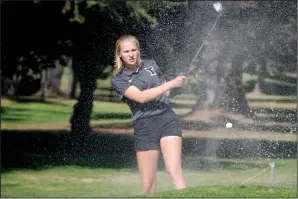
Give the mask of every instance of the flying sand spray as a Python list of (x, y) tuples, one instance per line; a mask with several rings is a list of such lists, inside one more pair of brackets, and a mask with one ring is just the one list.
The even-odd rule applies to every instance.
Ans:
[[(194, 62), (197, 58), (202, 49), (205, 44), (205, 43), (208, 39), (212, 33), (218, 21), (222, 15), (223, 13), (223, 8), (221, 2), (215, 2), (217, 3), (213, 3), (213, 7), (218, 14), (215, 21), (213, 25), (209, 31), (206, 37), (203, 41), (201, 45), (197, 51), (191, 62), (188, 67), (189, 68), (185, 76), (188, 76), (199, 66), (193, 65)], [(227, 124), (226, 122), (226, 128), (232, 128), (232, 123), (228, 122)]]
[[(187, 72), (183, 75), (188, 76), (199, 66), (193, 65), (193, 64), (205, 44), (205, 43), (211, 34), (215, 27), (218, 21), (222, 15), (223, 8), (221, 2), (215, 2), (217, 3), (213, 3), (213, 7), (218, 14), (215, 21), (213, 25), (209, 31), (206, 37), (203, 41), (189, 65), (188, 68), (189, 68)], [(269, 177), (269, 182), (271, 186), (274, 184), (274, 177), (275, 159), (271, 160), (268, 167), (264, 169), (260, 172), (248, 179), (242, 182), (241, 185), (242, 185), (247, 182), (256, 177), (265, 171), (270, 168)], [(231, 128), (233, 127), (232, 123), (228, 122), (226, 124), (226, 128), (230, 129)]]
[[(188, 68), (188, 71), (185, 73), (180, 75), (188, 76), (196, 69), (199, 67), (195, 65), (193, 65), (193, 63), (197, 58), (199, 54), (203, 47), (204, 47), (205, 43), (211, 34), (216, 25), (218, 21), (222, 15), (223, 8), (221, 3), (219, 2), (215, 2), (217, 3), (213, 3), (213, 7), (218, 14), (216, 19), (212, 27), (209, 31), (206, 37), (203, 41), (201, 45), (197, 51), (195, 55), (187, 68)], [(174, 90), (172, 91), (173, 95), (173, 96), (181, 94), (182, 90), (180, 89), (176, 89), (174, 92)]]
[(189, 69), (185, 75), (186, 76), (190, 75), (197, 67), (198, 66), (193, 65), (193, 63), (197, 58), (197, 57), (205, 44), (205, 43), (211, 34), (216, 25), (218, 21), (222, 15), (222, 9), (223, 11), (222, 4), (219, 2), (217, 2), (213, 4), (213, 8), (215, 9), (218, 14), (218, 15), (212, 27), (208, 33), (208, 34), (204, 40), (203, 41), (200, 47), (197, 51), (191, 62), (188, 67)]

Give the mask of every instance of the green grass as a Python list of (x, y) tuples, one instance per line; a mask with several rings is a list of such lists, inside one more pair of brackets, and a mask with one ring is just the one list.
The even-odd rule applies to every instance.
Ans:
[[(60, 103), (56, 100), (52, 100), (53, 103), (25, 102), (27, 103), (2, 103), (1, 108), (1, 123), (56, 123), (63, 123), (68, 122), (72, 113), (73, 109), (74, 100), (64, 100)], [(105, 115), (108, 119), (111, 114), (115, 117), (112, 122), (121, 122), (121, 116), (117, 121), (117, 115), (126, 114), (130, 115), (130, 111), (126, 104), (121, 103), (105, 102), (94, 102), (93, 113), (93, 119), (104, 119)], [(100, 112), (101, 116), (95, 116)]]
[[(6, 101), (1, 103), (1, 124), (30, 124), (37, 123), (35, 124), (55, 123), (59, 124), (68, 123), (71, 116), (73, 109), (73, 105), (77, 102), (74, 100), (62, 100), (48, 99), (48, 103), (36, 102), (24, 102), (18, 103), (10, 101)], [(94, 101), (93, 106), (92, 118), (91, 123), (98, 124), (125, 123), (130, 122), (131, 112), (128, 106), (124, 103), (110, 102), (106, 102)], [(180, 115), (187, 113), (190, 109), (185, 109), (175, 109), (176, 113)]]
[[(267, 77), (263, 80), (267, 83), (272, 83), (281, 85), (286, 86), (290, 86), (290, 87), (294, 86), (298, 86), (296, 84), (287, 82), (288, 81), (283, 81), (278, 79), (278, 78), (271, 77)], [(243, 83), (248, 82), (246, 81), (257, 80), (258, 77), (255, 74), (243, 73)]]
[[(2, 182), (1, 186), (2, 192), (2, 196), (7, 197), (101, 197), (108, 196), (112, 197), (124, 195), (128, 193), (133, 194), (138, 193), (133, 191), (133, 185), (124, 183), (126, 178), (130, 179), (132, 174), (128, 171), (122, 170), (100, 169), (94, 169), (78, 167), (71, 167), (67, 166), (65, 167), (57, 167), (38, 171), (24, 170), (17, 170), (7, 173), (1, 174)], [(123, 178), (121, 182), (121, 178)]]
[[(1, 189), (3, 197), (144, 197), (140, 192), (140, 180), (139, 175), (135, 168), (117, 169), (81, 167), (79, 166), (56, 166), (36, 170), (24, 169), (13, 169), (1, 173)], [(296, 160), (277, 160), (275, 170), (275, 182), (272, 187), (269, 187), (269, 172), (268, 170), (252, 179), (241, 187), (240, 184), (263, 169), (267, 167), (267, 159), (245, 160), (228, 159), (235, 166), (241, 164), (244, 166), (232, 169), (231, 165), (210, 170), (206, 169), (188, 169), (183, 172), (190, 188), (185, 190), (176, 191), (172, 191), (172, 187), (166, 172), (161, 167), (157, 173), (157, 193), (153, 195), (147, 195), (147, 197), (247, 197), (296, 197)], [(228, 160), (217, 159), (219, 162)]]
[(214, 186), (204, 186), (196, 188), (191, 188), (183, 190), (178, 190), (167, 192), (152, 194), (144, 196), (137, 196), (140, 197), (148, 197), (152, 198), (169, 197), (177, 197), (190, 198), (194, 197), (198, 198), (202, 197), (203, 198), (230, 198), (234, 197), (239, 198), (272, 198), (270, 197), (287, 198), (291, 197), (293, 198), (297, 196), (295, 189), (281, 187), (271, 186), (273, 187), (268, 186), (254, 185), (243, 186), (239, 185), (225, 186), (218, 185)]

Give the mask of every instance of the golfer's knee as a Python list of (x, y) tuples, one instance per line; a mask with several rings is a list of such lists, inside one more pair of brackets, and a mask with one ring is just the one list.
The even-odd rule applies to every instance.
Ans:
[(182, 172), (182, 168), (180, 167), (172, 167), (174, 168), (169, 168), (168, 167), (167, 172), (171, 179), (175, 181), (181, 179), (179, 178), (183, 177)]
[(142, 181), (142, 191), (144, 194), (148, 194), (153, 193), (155, 192), (156, 184), (156, 179), (152, 180)]

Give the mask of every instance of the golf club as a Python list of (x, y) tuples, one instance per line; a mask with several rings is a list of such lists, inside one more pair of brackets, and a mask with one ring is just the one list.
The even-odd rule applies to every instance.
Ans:
[[(182, 75), (187, 76), (188, 76), (198, 68), (200, 66), (193, 65), (193, 63), (197, 58), (197, 57), (205, 44), (206, 40), (208, 39), (216, 25), (218, 21), (222, 15), (222, 4), (219, 2), (215, 2), (217, 3), (213, 3), (213, 7), (216, 11), (218, 14), (218, 15), (212, 27), (209, 31), (208, 35), (206, 37), (203, 41), (200, 47), (197, 51), (191, 62), (187, 68), (188, 68), (188, 71), (184, 74)], [(172, 89), (171, 94), (171, 98), (173, 98), (177, 95), (180, 95), (182, 92), (182, 88), (174, 88), (176, 89)]]
[(193, 65), (193, 63), (197, 58), (197, 57), (199, 54), (201, 50), (205, 44), (205, 43), (211, 34), (216, 25), (218, 21), (222, 15), (222, 4), (219, 2), (215, 2), (217, 3), (213, 3), (213, 8), (215, 9), (218, 14), (218, 15), (213, 25), (205, 39), (203, 41), (200, 47), (197, 51), (191, 62), (188, 67), (189, 69), (185, 75), (186, 76), (190, 75), (197, 67), (198, 66)]

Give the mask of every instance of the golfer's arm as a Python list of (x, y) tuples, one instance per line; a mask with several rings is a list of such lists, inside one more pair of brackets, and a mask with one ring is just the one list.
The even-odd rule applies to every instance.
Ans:
[[(166, 90), (166, 94), (169, 98), (170, 94), (171, 89), (167, 91)], [(167, 82), (166, 79), (163, 84)]]
[(159, 96), (168, 91), (171, 89), (171, 83), (169, 82), (167, 82), (163, 84), (157, 87), (156, 87), (142, 91), (138, 89), (138, 88), (134, 86), (130, 86), (126, 91), (124, 94), (125, 97), (136, 102), (141, 103), (146, 103), (155, 99)]

